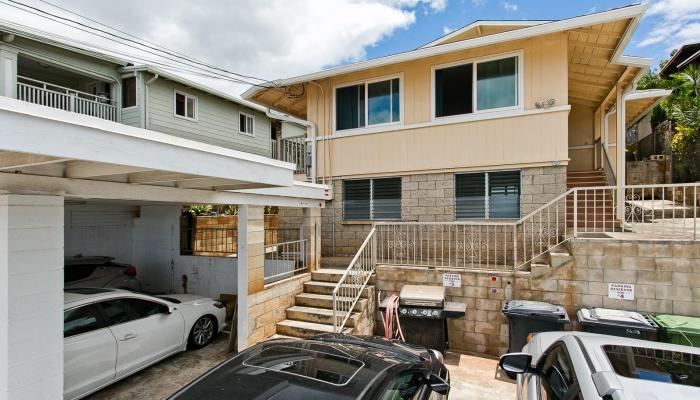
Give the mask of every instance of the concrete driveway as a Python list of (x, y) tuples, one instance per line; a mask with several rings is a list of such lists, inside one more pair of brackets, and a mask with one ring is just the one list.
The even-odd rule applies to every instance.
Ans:
[[(160, 362), (126, 379), (112, 385), (88, 397), (89, 400), (158, 400), (166, 398), (199, 376), (232, 356), (226, 353), (228, 335), (221, 334), (212, 343), (203, 349), (181, 353)], [(451, 352), (446, 352), (445, 362), (451, 374), (451, 388), (450, 398), (457, 400), (511, 400), (515, 398), (515, 382), (505, 377), (495, 377), (497, 359)]]

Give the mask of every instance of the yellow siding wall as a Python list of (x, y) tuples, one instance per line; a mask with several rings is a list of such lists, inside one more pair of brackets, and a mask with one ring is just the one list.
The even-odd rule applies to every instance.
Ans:
[[(405, 172), (473, 166), (492, 166), (521, 163), (544, 163), (567, 160), (567, 112), (555, 112), (514, 118), (467, 122), (456, 124), (378, 133), (332, 140), (332, 175), (337, 176), (393, 172)], [(519, 41), (467, 50), (328, 78), (316, 82), (322, 89), (314, 84), (307, 84), (307, 118), (317, 124), (320, 136), (332, 134), (333, 88), (338, 85), (396, 74), (403, 74), (403, 125), (431, 122), (431, 66), (522, 50), (524, 67), (524, 109), (533, 110), (535, 101), (544, 98), (554, 98), (557, 106), (568, 104), (567, 69), (567, 33), (558, 33)], [(323, 145), (319, 144), (319, 175), (323, 174)]]
[(594, 139), (594, 108), (575, 104), (573, 104), (569, 116), (569, 129), (568, 134), (569, 158), (570, 158), (568, 170), (573, 171), (589, 171), (593, 169), (594, 165), (594, 150), (592, 147), (588, 148), (580, 148), (572, 149), (572, 147), (579, 146), (588, 146), (593, 145)]

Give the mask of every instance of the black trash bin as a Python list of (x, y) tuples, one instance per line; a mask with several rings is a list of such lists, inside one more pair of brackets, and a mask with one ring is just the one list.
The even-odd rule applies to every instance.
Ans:
[(502, 311), (508, 319), (509, 323), (509, 352), (520, 352), (527, 343), (528, 336), (533, 333), (552, 331), (562, 331), (570, 321), (566, 310), (561, 306), (543, 302), (522, 300), (510, 300), (505, 302)]
[(577, 312), (577, 317), (584, 330), (589, 332), (630, 338), (656, 341), (659, 327), (649, 316), (637, 312), (613, 309), (589, 307), (581, 309)]

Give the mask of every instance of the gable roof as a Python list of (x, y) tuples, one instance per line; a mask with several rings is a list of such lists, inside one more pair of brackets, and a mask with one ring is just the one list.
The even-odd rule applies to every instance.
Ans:
[(667, 63), (658, 73), (662, 76), (668, 76), (681, 70), (688, 64), (700, 58), (700, 42), (684, 44), (671, 58)]
[(476, 37), (487, 36), (492, 34), (505, 32), (531, 26), (552, 22), (551, 20), (534, 21), (520, 20), (477, 20), (461, 28), (455, 30), (418, 48), (424, 48), (446, 43), (470, 39)]

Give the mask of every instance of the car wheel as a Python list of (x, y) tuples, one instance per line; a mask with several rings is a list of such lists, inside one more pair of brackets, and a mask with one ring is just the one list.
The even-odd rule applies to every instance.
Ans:
[(196, 349), (204, 347), (211, 342), (214, 337), (216, 330), (216, 322), (212, 316), (203, 316), (194, 323), (189, 336), (189, 346)]

